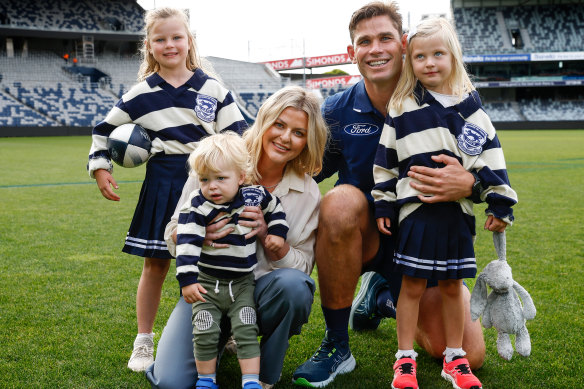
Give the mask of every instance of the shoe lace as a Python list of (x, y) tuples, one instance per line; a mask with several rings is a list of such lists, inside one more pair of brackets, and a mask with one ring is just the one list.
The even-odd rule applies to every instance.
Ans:
[(400, 365), (399, 366), (398, 368), (401, 374), (413, 374), (413, 364), (409, 363), (404, 363)]
[(146, 358), (150, 357), (150, 351), (148, 346), (146, 345), (139, 345), (141, 346), (137, 346), (133, 351), (133, 357), (136, 358)]
[(316, 362), (328, 359), (329, 358), (334, 354), (337, 350), (332, 342), (323, 342), (321, 345), (314, 354), (311, 359)]
[(456, 366), (455, 369), (461, 374), (471, 374), (471, 372), (470, 368), (468, 364), (463, 363)]

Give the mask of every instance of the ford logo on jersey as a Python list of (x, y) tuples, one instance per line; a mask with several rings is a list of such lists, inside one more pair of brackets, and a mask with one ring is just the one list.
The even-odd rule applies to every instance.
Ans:
[(353, 123), (355, 124), (350, 124), (344, 127), (344, 132), (350, 135), (371, 135), (376, 133), (379, 131), (379, 127), (373, 124), (361, 123)]

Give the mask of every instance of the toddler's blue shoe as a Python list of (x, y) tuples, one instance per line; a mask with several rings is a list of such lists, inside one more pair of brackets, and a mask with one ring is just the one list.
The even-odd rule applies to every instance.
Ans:
[(195, 386), (195, 389), (219, 389), (219, 386), (213, 382), (214, 381), (208, 378), (201, 378), (203, 379), (198, 379)]

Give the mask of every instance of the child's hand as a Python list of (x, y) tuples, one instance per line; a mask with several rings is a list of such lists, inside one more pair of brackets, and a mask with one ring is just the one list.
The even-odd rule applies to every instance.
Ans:
[(378, 228), (380, 232), (386, 235), (392, 235), (391, 230), (390, 232), (391, 223), (390, 218), (386, 217), (381, 217), (383, 218), (378, 218), (376, 219)]
[(206, 294), (207, 292), (201, 285), (200, 283), (194, 283), (196, 284), (191, 284), (181, 288), (182, 292), (185, 302), (189, 303), (193, 303), (197, 301), (205, 302), (206, 300), (202, 297), (201, 293)]
[(507, 224), (507, 223), (503, 221), (503, 220), (493, 216), (494, 215), (489, 215), (487, 218), (486, 223), (485, 221), (484, 229), (495, 232), (504, 232), (506, 228)]
[(94, 176), (99, 189), (104, 197), (109, 200), (115, 201), (119, 201), (120, 197), (113, 191), (112, 186), (116, 189), (119, 188), (116, 182), (110, 172), (104, 169), (99, 169), (94, 171)]
[(267, 235), (265, 240), (264, 243), (264, 247), (269, 250), (275, 252), (276, 252), (284, 247), (285, 241), (282, 237), (274, 235)]

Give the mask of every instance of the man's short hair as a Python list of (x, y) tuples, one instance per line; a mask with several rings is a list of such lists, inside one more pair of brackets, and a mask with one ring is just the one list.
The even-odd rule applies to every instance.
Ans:
[(349, 24), (349, 28), (351, 43), (353, 44), (355, 30), (357, 26), (361, 21), (370, 19), (377, 16), (388, 16), (401, 36), (402, 34), (402, 17), (399, 12), (399, 8), (397, 2), (391, 2), (387, 3), (380, 1), (375, 1), (365, 5), (353, 13)]

